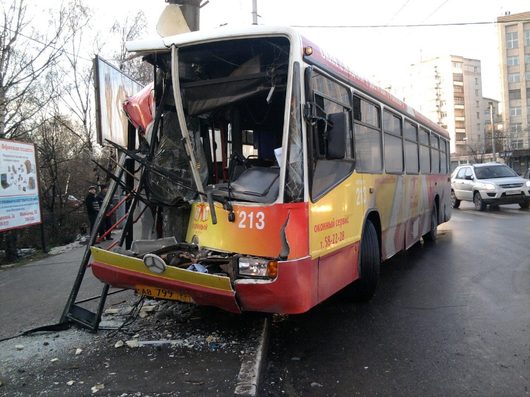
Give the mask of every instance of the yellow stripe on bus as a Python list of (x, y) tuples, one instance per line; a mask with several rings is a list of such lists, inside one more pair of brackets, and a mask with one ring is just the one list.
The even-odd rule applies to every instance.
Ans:
[(141, 259), (128, 256), (108, 251), (95, 247), (91, 247), (91, 251), (94, 261), (117, 268), (131, 271), (170, 281), (179, 281), (189, 284), (211, 288), (224, 291), (234, 292), (229, 277), (202, 273), (171, 267), (167, 267), (163, 275), (156, 274), (148, 270)]

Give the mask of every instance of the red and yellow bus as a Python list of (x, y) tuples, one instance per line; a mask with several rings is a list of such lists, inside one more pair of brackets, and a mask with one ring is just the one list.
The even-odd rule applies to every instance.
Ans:
[(421, 240), (435, 240), (438, 225), (451, 217), (449, 169), (449, 136), (446, 131), (382, 89), (359, 77), (329, 54), (290, 28), (253, 27), (237, 30), (220, 29), (211, 33), (193, 32), (151, 41), (129, 43), (129, 49), (154, 66), (154, 119), (143, 136), (151, 149), (144, 164), (144, 183), (137, 187), (153, 214), (142, 226), (152, 232), (151, 237), (133, 241), (131, 247), (107, 249), (92, 246), (92, 273), (111, 286), (135, 289), (141, 294), (219, 307), (231, 312), (254, 311), (281, 313), (303, 313), (344, 288), (356, 299), (369, 300), (375, 292), (381, 262)]

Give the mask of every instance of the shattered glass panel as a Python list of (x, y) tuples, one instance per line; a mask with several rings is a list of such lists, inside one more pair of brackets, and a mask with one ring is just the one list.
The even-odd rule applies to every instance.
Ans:
[(300, 96), (300, 68), (298, 63), (295, 63), (293, 71), (293, 85), (290, 109), (288, 150), (288, 155), (286, 179), (285, 190), (285, 202), (294, 202), (303, 201), (303, 146), (301, 123)]
[[(165, 112), (162, 119), (162, 136), (156, 152), (153, 159), (153, 164), (170, 172), (175, 177), (171, 178), (152, 171), (148, 173), (147, 178), (148, 190), (150, 194), (150, 199), (154, 202), (169, 206), (176, 205), (183, 201), (189, 201), (194, 199), (198, 196), (194, 185), (193, 178), (179, 125), (177, 116), (175, 112)], [(207, 166), (198, 131), (190, 127), (190, 133), (194, 140), (195, 155), (200, 168), (201, 179), (205, 182), (207, 177)]]

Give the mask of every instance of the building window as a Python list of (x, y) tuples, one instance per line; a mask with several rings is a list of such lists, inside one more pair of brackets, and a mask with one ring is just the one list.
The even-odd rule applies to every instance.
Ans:
[(507, 32), (506, 35), (506, 46), (509, 50), (510, 49), (518, 48), (518, 36), (517, 32)]
[(520, 82), (520, 77), (519, 73), (512, 73), (508, 74), (508, 82), (511, 83), (515, 83)]
[(476, 112), (477, 119), (480, 119), (480, 112)]
[(480, 107), (480, 102), (478, 101), (476, 101), (476, 106), (477, 108)]
[(475, 78), (475, 85), (479, 85), (479, 79), (477, 78)]
[(519, 65), (519, 57), (517, 56), (508, 56), (507, 59), (507, 65), (510, 66), (515, 66)]
[(525, 64), (530, 64), (530, 54), (525, 54), (524, 61), (525, 59)]
[(525, 46), (530, 46), (530, 30), (525, 30), (524, 32), (525, 42)]
[(516, 140), (512, 140), (512, 148), (515, 149), (522, 149), (523, 147), (523, 140), (521, 139), (514, 139)]
[(519, 89), (515, 89), (513, 90), (509, 90), (509, 99), (512, 100), (520, 100), (521, 98), (521, 90)]
[(455, 105), (464, 105), (464, 97), (456, 96), (454, 97)]
[(526, 79), (528, 81), (530, 81), (530, 71), (528, 71), (525, 73)]
[(475, 89), (475, 96), (479, 96), (479, 90), (477, 89)]
[(453, 68), (459, 70), (463, 69), (462, 68), (462, 63), (456, 62), (452, 62)]
[(522, 123), (511, 123), (510, 128), (510, 132), (513, 133), (518, 133), (522, 132)]
[(510, 107), (510, 116), (512, 117), (521, 116), (522, 112), (521, 111), (521, 107)]

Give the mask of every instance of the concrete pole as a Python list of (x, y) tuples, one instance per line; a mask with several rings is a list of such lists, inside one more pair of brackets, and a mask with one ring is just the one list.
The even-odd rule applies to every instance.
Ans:
[(202, 0), (166, 0), (167, 3), (181, 5), (181, 10), (186, 21), (191, 31), (198, 31), (200, 28), (200, 5)]
[(257, 25), (258, 23), (258, 19), (257, 4), (257, 0), (252, 0), (252, 23), (253, 25)]
[(490, 121), (491, 129), (492, 149), (493, 161), (496, 162), (496, 156), (495, 137), (495, 129), (493, 121), (493, 103), (489, 101)]

